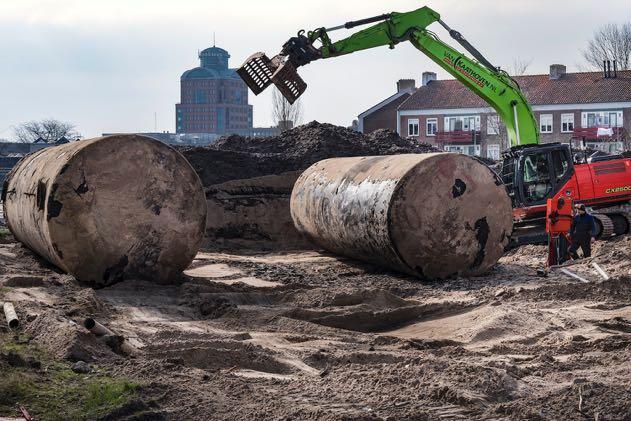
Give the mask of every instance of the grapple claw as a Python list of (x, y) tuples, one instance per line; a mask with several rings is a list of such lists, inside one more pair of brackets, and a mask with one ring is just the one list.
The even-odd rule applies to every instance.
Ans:
[(271, 80), (290, 104), (293, 104), (302, 94), (306, 89), (307, 85), (304, 81), (298, 74), (294, 65), (290, 61), (286, 61), (281, 64), (272, 76)]
[(237, 73), (255, 95), (257, 95), (267, 88), (273, 82), (289, 103), (293, 104), (296, 100), (306, 89), (307, 85), (304, 81), (298, 74), (294, 65), (279, 54), (270, 59), (261, 51), (250, 56), (238, 70), (237, 68)]
[(272, 82), (272, 76), (279, 66), (274, 63), (262, 52), (258, 52), (248, 57), (241, 67), (236, 70), (237, 73), (255, 95), (257, 95), (270, 85)]

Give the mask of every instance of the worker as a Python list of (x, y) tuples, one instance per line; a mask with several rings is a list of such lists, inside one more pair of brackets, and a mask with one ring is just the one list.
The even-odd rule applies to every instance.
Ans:
[(582, 249), (583, 257), (586, 258), (591, 256), (591, 242), (595, 241), (596, 229), (596, 225), (594, 217), (588, 213), (584, 204), (577, 204), (575, 207), (576, 212), (571, 225), (570, 234), (572, 243), (570, 247), (570, 254), (573, 259), (578, 259), (579, 257), (577, 252), (579, 247)]

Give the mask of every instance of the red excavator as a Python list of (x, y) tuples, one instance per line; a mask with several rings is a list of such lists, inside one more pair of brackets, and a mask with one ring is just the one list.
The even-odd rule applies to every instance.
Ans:
[(555, 200), (562, 198), (570, 199), (575, 203), (582, 203), (590, 207), (597, 222), (597, 238), (602, 238), (629, 233), (631, 225), (631, 159), (618, 155), (600, 156), (593, 158), (586, 157), (586, 152), (573, 150), (570, 145), (557, 143), (513, 148), (504, 156), (501, 175), (513, 202), (515, 227), (512, 240), (515, 245), (546, 242), (546, 235), (540, 228), (546, 224), (546, 202), (549, 197)]
[[(319, 28), (309, 32), (301, 31), (284, 44), (280, 53), (270, 59), (263, 53), (254, 53), (237, 72), (256, 95), (273, 83), (291, 104), (304, 92), (307, 86), (295, 69), (313, 61), (335, 57), (379, 46), (388, 46), (392, 49), (398, 43), (407, 41), (434, 61), (493, 107), (505, 125), (508, 137), (513, 147), (503, 155), (501, 178), (513, 203), (515, 226), (512, 245), (548, 241), (545, 231), (547, 199), (569, 198), (575, 203), (584, 203), (592, 209), (598, 223), (598, 238), (629, 233), (631, 225), (631, 160), (620, 155), (587, 157), (585, 151), (572, 149), (571, 144), (557, 143), (539, 144), (539, 132), (532, 110), (517, 82), (504, 71), (492, 64), (457, 31), (452, 29), (442, 20), (437, 12), (427, 7), (404, 13), (394, 12), (347, 23), (330, 28)], [(437, 21), (473, 58), (449, 46), (426, 28)], [(336, 42), (331, 41), (328, 33), (340, 29), (347, 29), (375, 22), (380, 22)]]

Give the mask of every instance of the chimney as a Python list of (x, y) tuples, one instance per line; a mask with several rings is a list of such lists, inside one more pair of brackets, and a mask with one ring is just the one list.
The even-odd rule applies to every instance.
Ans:
[(422, 75), (422, 86), (427, 86), (429, 82), (433, 81), (437, 79), (437, 77), (436, 73), (432, 72), (423, 72)]
[(397, 83), (397, 92), (403, 92), (401, 91), (411, 90), (415, 89), (415, 80), (413, 79), (400, 79)]
[(557, 80), (563, 77), (566, 73), (566, 66), (561, 64), (554, 64), (550, 65), (550, 71), (549, 76), (551, 80)]
[(613, 64), (613, 74), (612, 71), (612, 62), (609, 60), (603, 60), (603, 64), (604, 78), (616, 78), (617, 76), (617, 63), (614, 59)]

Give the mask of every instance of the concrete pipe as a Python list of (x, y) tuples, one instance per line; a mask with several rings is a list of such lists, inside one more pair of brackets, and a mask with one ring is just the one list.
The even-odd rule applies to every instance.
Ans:
[(387, 156), (340, 158), (326, 159), (313, 165), (302, 174), (294, 185), (291, 198), (291, 214), (297, 229), (318, 245), (333, 252), (384, 266), (426, 279), (441, 279), (454, 276), (480, 274), (496, 263), (509, 239), (512, 228), (512, 215), (511, 202), (499, 178), (487, 167), (471, 157), (449, 153), (431, 153)]
[(8, 325), (10, 329), (16, 329), (18, 328), (20, 323), (15, 310), (13, 304), (9, 302), (5, 302), (3, 306), (3, 308), (6, 320)]
[(53, 264), (84, 282), (97, 286), (104, 286), (128, 278), (137, 277), (161, 283), (169, 283), (191, 262), (198, 249), (204, 233), (206, 208), (204, 192), (198, 176), (182, 155), (159, 141), (140, 135), (114, 135), (70, 143), (37, 151), (21, 160), (8, 175), (3, 190), (4, 214), (9, 228), (17, 239)]

